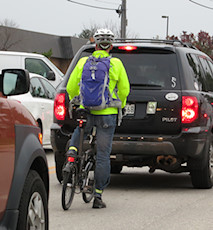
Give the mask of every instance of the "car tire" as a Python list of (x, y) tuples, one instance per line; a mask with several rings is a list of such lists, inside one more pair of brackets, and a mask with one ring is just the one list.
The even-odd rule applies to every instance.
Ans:
[(61, 183), (63, 179), (62, 170), (65, 160), (65, 158), (61, 152), (55, 152), (55, 160), (56, 172), (56, 176), (59, 182), (60, 183)]
[(36, 229), (44, 230), (48, 230), (48, 207), (47, 194), (44, 183), (43, 182), (41, 178), (37, 172), (33, 170), (30, 170), (26, 179), (20, 202), (19, 209), (19, 216), (18, 221), (17, 230)]
[(115, 163), (111, 163), (111, 174), (118, 174), (122, 171), (122, 167), (124, 167), (120, 164)]
[(190, 172), (192, 184), (194, 188), (203, 189), (207, 189), (212, 188), (213, 182), (213, 176), (212, 159), (213, 155), (211, 154), (213, 153), (212, 148), (212, 144), (206, 143), (204, 150), (204, 155), (205, 155), (201, 161), (200, 159), (201, 166), (203, 163), (204, 167), (201, 168), (203, 169), (192, 169)]

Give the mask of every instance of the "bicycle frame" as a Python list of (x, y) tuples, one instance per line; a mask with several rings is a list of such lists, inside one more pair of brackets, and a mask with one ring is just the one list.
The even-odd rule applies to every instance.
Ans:
[(68, 210), (71, 205), (75, 192), (77, 186), (79, 186), (80, 192), (78, 193), (82, 193), (82, 197), (85, 203), (89, 203), (92, 199), (94, 195), (95, 182), (94, 179), (90, 177), (90, 172), (94, 172), (93, 167), (95, 164), (95, 138), (96, 130), (95, 128), (90, 136), (90, 141), (89, 141), (91, 148), (86, 151), (83, 151), (84, 133), (84, 129), (86, 125), (87, 120), (85, 116), (87, 112), (85, 110), (79, 109), (79, 117), (77, 120), (79, 124), (80, 132), (80, 140), (78, 154), (74, 155), (67, 156), (67, 162), (63, 170), (63, 176), (62, 199), (62, 206), (64, 210)]
[[(78, 154), (76, 157), (68, 156), (67, 160), (69, 165), (67, 165), (64, 167), (69, 169), (65, 170), (67, 169), (63, 169), (68, 172), (69, 172), (70, 164), (76, 164), (76, 171), (77, 169), (76, 178), (76, 186), (77, 184), (80, 188), (80, 192), (82, 192), (85, 185), (86, 181), (84, 181), (85, 175), (86, 172), (90, 171), (93, 166), (95, 162), (94, 155), (95, 157), (95, 141), (96, 129), (93, 128), (92, 134), (90, 135), (90, 139), (89, 143), (91, 147), (91, 148), (84, 152), (83, 150), (84, 134), (84, 129), (86, 125), (87, 120), (86, 118), (86, 114), (85, 110), (81, 109), (83, 110), (80, 109), (79, 116), (79, 118), (77, 119), (80, 130), (80, 136), (79, 145)], [(92, 157), (92, 161), (90, 158), (90, 161), (85, 165), (85, 163), (88, 159), (88, 157)]]

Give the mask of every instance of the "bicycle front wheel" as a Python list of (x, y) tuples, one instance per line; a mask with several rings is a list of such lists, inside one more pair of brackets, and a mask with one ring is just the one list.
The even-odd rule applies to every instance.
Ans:
[(82, 192), (82, 197), (85, 203), (89, 203), (92, 199), (94, 196), (95, 187), (94, 176), (94, 171), (88, 171), (90, 172), (86, 172), (85, 179), (85, 185)]
[(73, 200), (76, 186), (76, 169), (75, 165), (72, 165), (70, 171), (71, 172), (64, 172), (63, 175), (63, 179), (62, 196), (62, 206), (64, 210), (68, 210), (70, 207)]

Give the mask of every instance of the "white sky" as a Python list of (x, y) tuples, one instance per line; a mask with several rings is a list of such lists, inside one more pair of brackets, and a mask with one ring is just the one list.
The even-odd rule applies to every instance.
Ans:
[[(90, 29), (92, 24), (104, 25), (105, 22), (112, 22), (120, 27), (120, 19), (115, 11), (111, 10), (102, 10), (79, 5), (69, 2), (66, 0), (0, 0), (0, 22), (7, 18), (15, 22), (18, 26), (18, 28), (33, 31), (64, 36), (72, 36), (76, 34), (80, 34), (83, 29), (87, 27)], [(134, 34), (141, 38), (152, 38), (158, 36), (165, 39), (166, 31), (167, 19), (160, 18), (163, 14), (169, 16), (169, 35), (174, 35), (179, 36), (184, 31), (197, 35), (200, 30), (207, 32), (213, 37), (213, 10), (207, 9), (192, 3), (188, 0), (127, 0), (127, 15), (128, 23), (127, 30), (131, 35)], [(122, 0), (74, 0), (81, 3), (108, 8), (117, 9)], [(213, 0), (193, 0), (199, 3), (213, 8)]]

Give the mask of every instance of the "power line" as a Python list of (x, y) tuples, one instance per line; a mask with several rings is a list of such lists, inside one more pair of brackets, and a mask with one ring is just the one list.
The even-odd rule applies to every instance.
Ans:
[(211, 7), (206, 6), (191, 0), (188, 0), (191, 2), (198, 5), (203, 7), (206, 8), (213, 10), (213, 8)]
[(93, 8), (102, 9), (107, 10), (111, 10), (115, 11), (116, 9), (109, 8), (101, 7), (94, 6), (82, 3), (70, 0), (66, 0), (68, 1), (76, 4), (85, 6)]

